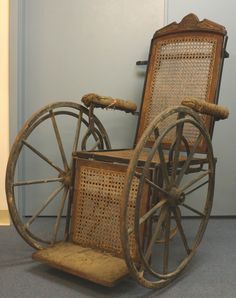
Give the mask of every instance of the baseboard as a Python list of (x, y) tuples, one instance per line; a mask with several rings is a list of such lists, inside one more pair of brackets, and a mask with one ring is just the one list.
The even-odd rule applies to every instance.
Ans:
[(0, 210), (0, 226), (9, 226), (10, 224), (10, 218), (8, 210)]

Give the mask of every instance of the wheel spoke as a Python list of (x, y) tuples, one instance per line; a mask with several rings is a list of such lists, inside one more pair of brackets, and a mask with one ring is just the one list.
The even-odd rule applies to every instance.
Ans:
[(100, 143), (99, 139), (98, 139), (95, 144), (90, 150), (91, 151), (95, 150)]
[(191, 161), (192, 160), (197, 148), (197, 147), (199, 144), (201, 140), (201, 134), (199, 134), (193, 146), (191, 151), (184, 164), (176, 180), (176, 186), (180, 186), (179, 185), (185, 173), (188, 168)]
[(43, 205), (44, 206), (40, 207), (30, 219), (24, 226), (26, 227), (24, 228), (29, 228), (29, 227), (37, 217), (37, 216), (41, 214), (41, 213), (49, 204), (63, 188), (64, 186), (62, 185), (53, 192), (51, 194), (47, 199)]
[(183, 192), (190, 187), (202, 179), (210, 173), (210, 171), (207, 171), (199, 175), (195, 178), (193, 179), (184, 186), (181, 188), (182, 193)]
[(63, 178), (49, 178), (47, 179), (31, 180), (22, 181), (18, 181), (13, 184), (13, 186), (23, 186), (25, 185), (40, 184), (54, 182), (59, 182), (63, 181)]
[[(163, 199), (154, 206), (146, 213), (139, 219), (139, 225), (140, 225), (145, 221), (154, 213), (168, 201), (165, 199)], [(129, 228), (128, 231), (129, 234), (134, 231), (134, 228)]]
[(54, 244), (56, 240), (58, 232), (61, 219), (62, 214), (64, 207), (67, 196), (69, 190), (68, 186), (67, 188), (65, 188), (62, 198), (61, 203), (57, 216), (56, 221), (54, 227), (54, 232), (53, 237), (52, 244)]
[(144, 257), (146, 261), (148, 261), (150, 257), (152, 250), (152, 248), (156, 241), (157, 237), (157, 236), (159, 232), (162, 227), (162, 224), (166, 216), (166, 212), (167, 212), (166, 208), (163, 207), (161, 211), (160, 212), (159, 218), (156, 225), (155, 229), (150, 241), (147, 249), (145, 253), (145, 257)]
[[(169, 181), (167, 165), (166, 164), (165, 157), (163, 151), (162, 145), (160, 142), (158, 149), (159, 156), (160, 160), (160, 163), (163, 175), (163, 178), (167, 186), (168, 184), (169, 186), (170, 181)], [(159, 136), (160, 135), (158, 127), (157, 126), (154, 130), (155, 138), (157, 139)]]
[(82, 120), (83, 113), (81, 110), (80, 113), (78, 117), (76, 129), (74, 140), (73, 146), (72, 149), (73, 152), (77, 151), (78, 144), (79, 140), (80, 133)]
[[(185, 234), (182, 226), (180, 218), (178, 214), (178, 213), (181, 214), (180, 213), (180, 209), (178, 207), (175, 209), (174, 207), (173, 212), (177, 226), (183, 243), (186, 251), (188, 255), (191, 251), (190, 248), (189, 248)], [(177, 214), (177, 210), (176, 212), (177, 209), (179, 211)]]
[(49, 112), (52, 123), (54, 130), (57, 141), (61, 156), (65, 170), (68, 170), (69, 168), (66, 157), (62, 142), (60, 134), (56, 121), (55, 116), (52, 110), (49, 111)]
[(168, 271), (169, 252), (170, 232), (170, 223), (171, 219), (170, 215), (170, 211), (168, 209), (166, 216), (165, 233), (164, 251), (163, 262), (163, 274), (166, 274)]
[(46, 162), (58, 171), (58, 172), (63, 173), (64, 171), (60, 168), (57, 166), (44, 155), (31, 145), (25, 140), (22, 140), (22, 143), (26, 146), (37, 155)]
[[(72, 149), (72, 153), (77, 151), (79, 139), (81, 127), (82, 121), (83, 112), (84, 111), (80, 110), (80, 113), (77, 120), (75, 136), (74, 137), (74, 141)], [(70, 161), (70, 168), (72, 168), (73, 160), (73, 156), (72, 154)]]
[(141, 266), (138, 272), (139, 278), (143, 278), (144, 274), (144, 271), (143, 266)]
[(158, 151), (160, 159), (160, 165), (162, 170), (163, 178), (164, 182), (165, 181), (167, 187), (170, 183), (168, 173), (167, 164), (165, 160), (164, 154), (163, 151), (162, 145), (160, 142), (158, 149)]
[(159, 132), (159, 128), (157, 127), (155, 128), (154, 129), (154, 134), (156, 139), (159, 137), (160, 133)]
[[(174, 147), (175, 147), (174, 152), (175, 152), (174, 156), (172, 172), (171, 179), (172, 184), (174, 182), (176, 178), (177, 166), (179, 161), (180, 147), (182, 139), (183, 133), (184, 122), (182, 122), (177, 124), (176, 133), (176, 143)], [(183, 118), (184, 115), (180, 114), (179, 113), (178, 119)]]
[(192, 193), (198, 189), (205, 185), (210, 181), (208, 180), (206, 181), (193, 189), (186, 193), (185, 192), (185, 196), (186, 196)]
[(188, 205), (184, 203), (180, 205), (193, 212), (194, 212), (194, 213), (199, 215), (204, 218), (207, 216), (203, 213), (194, 208), (193, 208)]
[(152, 181), (147, 178), (145, 178), (145, 182), (146, 182), (152, 187), (156, 189), (166, 195), (168, 195), (168, 192), (163, 189), (156, 184), (152, 182)]

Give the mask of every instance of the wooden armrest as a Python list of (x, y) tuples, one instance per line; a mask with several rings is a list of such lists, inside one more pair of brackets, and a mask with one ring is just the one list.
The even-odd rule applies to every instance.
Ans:
[(229, 114), (229, 112), (228, 108), (204, 101), (205, 100), (201, 100), (194, 98), (187, 98), (183, 100), (182, 100), (181, 104), (183, 105), (191, 108), (197, 112), (215, 117), (216, 119), (217, 120), (224, 119), (228, 118)]
[(91, 93), (83, 96), (82, 99), (81, 99), (85, 106), (88, 107), (92, 104), (95, 106), (93, 107), (108, 108), (117, 109), (122, 111), (134, 113), (136, 111), (137, 107), (137, 106), (134, 102), (126, 100), (111, 98), (113, 97), (101, 96), (97, 94)]

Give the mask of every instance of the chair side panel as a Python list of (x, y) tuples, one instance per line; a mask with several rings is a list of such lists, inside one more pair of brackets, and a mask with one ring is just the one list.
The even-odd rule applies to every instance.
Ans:
[[(120, 236), (120, 200), (122, 200), (122, 193), (126, 174), (127, 166), (115, 164), (110, 164), (102, 162), (76, 159), (76, 173), (74, 194), (72, 210), (71, 241), (80, 244), (81, 246), (93, 248), (108, 252), (115, 256), (122, 257), (123, 255)], [(132, 204), (131, 208), (133, 211), (130, 215), (130, 224), (132, 225), (134, 218), (136, 193), (138, 189), (138, 179), (135, 177), (131, 191), (131, 200)], [(137, 255), (134, 237), (132, 235), (131, 244), (131, 251), (133, 256)], [(147, 202), (148, 189), (144, 193), (145, 198), (142, 202)], [(142, 209), (145, 210), (144, 204)]]

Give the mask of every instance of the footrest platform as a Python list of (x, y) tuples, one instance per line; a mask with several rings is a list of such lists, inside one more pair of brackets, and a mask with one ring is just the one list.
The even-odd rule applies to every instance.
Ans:
[(80, 246), (71, 242), (61, 242), (53, 246), (36, 252), (32, 256), (32, 258), (38, 261), (48, 264), (53, 267), (94, 282), (106, 286), (111, 287), (115, 285), (119, 280), (128, 274), (128, 269), (124, 260), (120, 258), (111, 255), (107, 253), (101, 252), (97, 250)]

